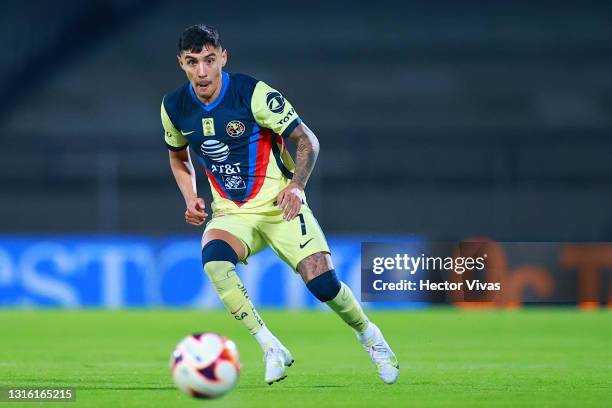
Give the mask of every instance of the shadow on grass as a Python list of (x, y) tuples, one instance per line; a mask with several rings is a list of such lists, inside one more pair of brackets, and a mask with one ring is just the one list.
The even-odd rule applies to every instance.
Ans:
[(103, 390), (124, 391), (122, 390), (129, 391), (138, 391), (142, 390), (147, 391), (157, 391), (176, 390), (177, 388), (173, 386), (152, 386), (132, 387), (110, 386), (80, 386), (75, 388), (77, 392), (81, 391), (90, 390)]
[[(76, 391), (97, 390), (129, 391), (156, 391), (177, 390), (176, 386), (151, 386), (129, 387), (106, 385), (101, 385), (97, 386), (81, 386), (75, 387)], [(347, 388), (343, 385), (297, 385), (295, 386), (282, 386), (283, 389), (314, 389), (337, 388)], [(241, 389), (246, 390), (259, 389), (271, 389), (273, 388), (265, 385), (245, 385), (238, 388)], [(281, 386), (277, 386), (277, 388), (281, 388)]]
[[(278, 386), (278, 388), (289, 389), (309, 389), (313, 388), (317, 389), (332, 388), (344, 388), (347, 386), (341, 385), (304, 385), (288, 386), (282, 385), (284, 386)], [(252, 386), (250, 387), (240, 387), (243, 388), (261, 388), (257, 386)]]

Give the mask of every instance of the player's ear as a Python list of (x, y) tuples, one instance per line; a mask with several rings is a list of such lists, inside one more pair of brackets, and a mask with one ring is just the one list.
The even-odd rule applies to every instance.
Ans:
[(224, 48), (222, 51), (221, 56), (221, 67), (224, 67), (226, 65), (227, 61), (228, 53), (227, 54), (227, 49)]
[(185, 67), (185, 61), (183, 57), (183, 55), (182, 53), (177, 56), (177, 58), (179, 66), (183, 72), (184, 72), (187, 76), (188, 72)]

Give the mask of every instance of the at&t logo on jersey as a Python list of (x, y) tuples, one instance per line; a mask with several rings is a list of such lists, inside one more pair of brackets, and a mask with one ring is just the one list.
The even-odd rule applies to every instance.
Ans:
[(266, 102), (269, 110), (274, 113), (279, 113), (283, 112), (285, 105), (285, 101), (282, 95), (277, 91), (267, 93)]
[(236, 120), (232, 120), (227, 124), (226, 129), (227, 134), (232, 137), (238, 137), (242, 135), (244, 133), (245, 129), (245, 125), (240, 121)]
[(211, 172), (214, 174), (219, 173), (223, 181), (224, 186), (226, 190), (240, 190), (246, 188), (246, 184), (244, 180), (240, 174), (240, 163), (229, 164), (227, 163), (225, 164), (211, 165)]
[(212, 160), (216, 162), (223, 162), (228, 158), (230, 153), (229, 148), (225, 143), (220, 142), (216, 140), (205, 140), (201, 145), (201, 152)]

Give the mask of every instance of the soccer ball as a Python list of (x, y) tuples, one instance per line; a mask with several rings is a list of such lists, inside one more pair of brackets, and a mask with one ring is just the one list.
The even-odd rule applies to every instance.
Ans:
[(198, 333), (186, 337), (178, 344), (172, 355), (170, 365), (173, 379), (177, 387), (188, 395), (197, 398), (214, 398), (222, 396), (234, 388), (238, 380), (240, 368), (238, 351), (234, 342), (216, 333)]

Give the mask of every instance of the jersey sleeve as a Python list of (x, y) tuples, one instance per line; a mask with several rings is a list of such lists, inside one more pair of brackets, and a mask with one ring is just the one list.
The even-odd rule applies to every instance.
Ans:
[(258, 81), (254, 89), (251, 100), (251, 109), (256, 122), (261, 126), (270, 129), (276, 133), (286, 137), (302, 122), (289, 101), (284, 98), (281, 93), (271, 87), (262, 81)]
[(161, 109), (161, 119), (164, 130), (164, 136), (165, 142), (169, 150), (178, 151), (185, 149), (188, 145), (188, 141), (174, 125), (167, 112), (164, 104), (164, 100), (162, 100)]

